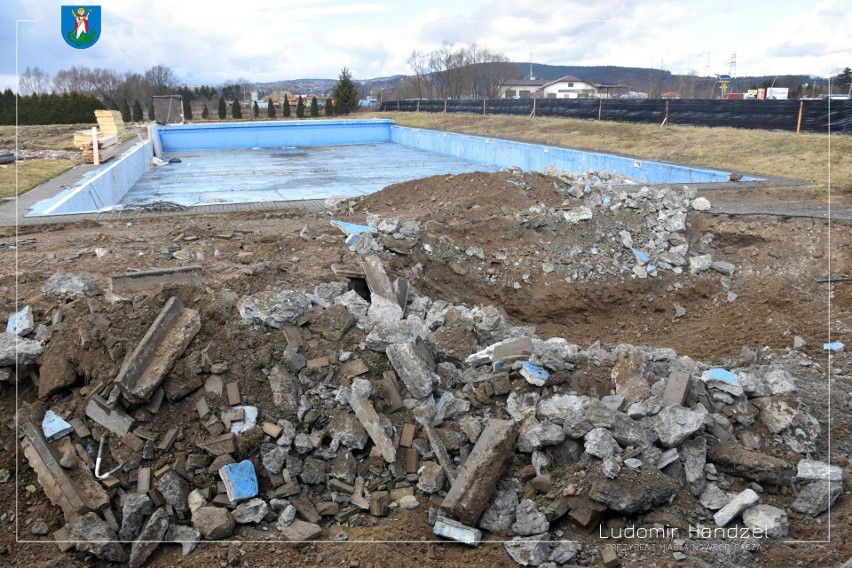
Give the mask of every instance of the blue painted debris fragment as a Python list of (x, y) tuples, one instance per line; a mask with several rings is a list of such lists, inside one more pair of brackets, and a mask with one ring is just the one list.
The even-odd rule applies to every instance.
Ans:
[(636, 248), (631, 248), (632, 251), (637, 260), (640, 264), (644, 264), (650, 261), (650, 257), (642, 251)]
[(741, 385), (733, 373), (723, 368), (713, 368), (707, 370), (702, 374), (701, 379), (708, 386), (728, 393), (734, 396), (741, 396), (744, 392)]
[(740, 386), (738, 381), (733, 373), (725, 369), (721, 368), (712, 368), (714, 369), (709, 369), (705, 372), (708, 377), (716, 380), (723, 381), (730, 384)]
[(239, 405), (234, 407), (234, 409), (242, 409), (244, 413), (244, 418), (240, 421), (235, 421), (231, 423), (231, 428), (230, 430), (233, 434), (238, 435), (242, 434), (256, 427), (258, 412), (257, 407), (245, 405)]
[(59, 439), (73, 431), (73, 428), (70, 424), (57, 414), (51, 410), (47, 410), (42, 423), (43, 432), (48, 443)]
[(34, 318), (32, 310), (30, 306), (26, 306), (16, 313), (10, 315), (7, 323), (6, 332), (23, 337), (25, 336), (34, 330)]
[(361, 225), (335, 220), (331, 220), (331, 225), (335, 226), (348, 235), (357, 235), (363, 233), (376, 233), (379, 231), (374, 227), (365, 225)]
[(438, 517), (433, 528), (433, 534), (451, 539), (455, 541), (473, 546), (477, 546), (482, 541), (482, 533), (480, 530), (470, 527), (451, 519), (443, 517)]
[(254, 497), (258, 494), (258, 484), (254, 466), (250, 460), (244, 460), (244, 461), (223, 466), (219, 471), (220, 477), (224, 483), (229, 500), (233, 502)]
[(836, 341), (837, 342), (825, 343), (823, 349), (827, 351), (838, 352), (838, 353), (843, 351), (845, 346), (842, 342)]
[(527, 382), (536, 386), (544, 386), (549, 376), (548, 372), (542, 367), (526, 361), (522, 363), (520, 373), (527, 381)]

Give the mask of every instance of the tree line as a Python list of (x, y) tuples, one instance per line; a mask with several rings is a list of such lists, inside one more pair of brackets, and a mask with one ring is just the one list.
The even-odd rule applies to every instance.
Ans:
[(91, 123), (94, 121), (94, 111), (105, 108), (102, 102), (95, 96), (73, 93), (47, 93), (24, 96), (16, 96), (11, 89), (6, 89), (0, 97), (0, 124), (7, 125), (16, 125), (15, 114), (17, 97), (18, 125)]
[(499, 98), (501, 84), (519, 76), (519, 67), (504, 55), (474, 44), (457, 48), (445, 41), (441, 47), (430, 52), (413, 51), (409, 57), (407, 62), (413, 74), (394, 90), (392, 98)]

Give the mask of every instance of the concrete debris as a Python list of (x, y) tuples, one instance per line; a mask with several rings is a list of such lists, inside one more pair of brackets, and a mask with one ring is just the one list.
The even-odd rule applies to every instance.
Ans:
[(745, 510), (742, 514), (743, 523), (752, 530), (753, 534), (757, 535), (758, 530), (769, 537), (779, 539), (787, 536), (789, 528), (789, 522), (786, 514), (784, 510), (770, 505), (760, 504)]
[(152, 512), (153, 507), (150, 499), (147, 494), (129, 494), (126, 498), (122, 510), (122, 523), (118, 536), (120, 541), (133, 541), (138, 537), (143, 528), (146, 519)]
[(720, 527), (725, 527), (735, 518), (740, 515), (743, 511), (756, 503), (759, 499), (758, 494), (750, 488), (741, 492), (718, 511), (713, 516), (715, 523)]
[(115, 531), (94, 512), (89, 512), (76, 519), (71, 525), (69, 531), (69, 540), (76, 541), (77, 550), (109, 562), (122, 563), (128, 561), (128, 554), (118, 541)]
[(424, 348), (423, 344), (412, 341), (400, 343), (395, 343), (387, 346), (386, 351), (387, 356), (393, 367), (411, 395), (415, 398), (422, 399), (432, 392), (434, 384), (440, 380), (428, 363), (421, 355)]
[[(8, 329), (40, 338), (31, 342), (7, 332), (0, 337), (0, 373), (18, 363), (15, 379), (31, 376), (43, 398), (54, 397), (41, 428), (26, 419), (21, 425), (23, 451), (48, 499), (61, 508), (70, 532), (84, 537), (80, 549), (104, 559), (126, 559), (128, 551), (105, 543), (110, 530), (130, 546), (131, 565), (142, 565), (160, 542), (180, 542), (188, 555), (202, 538), (214, 541), (274, 528), (290, 543), (320, 539), (325, 527), (379, 525), (402, 515), (427, 515), (436, 536), (471, 545), (502, 535), (507, 553), (521, 565), (652, 563), (648, 556), (588, 550), (568, 540), (571, 531), (594, 531), (603, 520), (616, 526), (627, 516), (670, 525), (710, 518), (721, 528), (737, 521), (783, 539), (804, 516), (822, 514), (842, 495), (845, 463), (830, 466), (817, 443), (821, 425), (797, 396), (796, 376), (817, 369), (797, 340), (792, 351), (744, 350), (731, 369), (713, 368), (664, 348), (597, 344), (584, 348), (527, 326), (513, 326), (504, 309), (431, 299), (414, 287), (432, 257), (457, 274), (480, 277), (497, 286), (515, 268), (519, 275), (503, 282), (510, 290), (545, 282), (655, 278), (672, 292), (685, 289), (676, 276), (721, 282), (718, 301), (746, 271), (714, 258), (713, 235), (687, 235), (687, 210), (706, 211), (710, 205), (693, 191), (662, 188), (605, 189), (604, 179), (592, 174), (555, 182), (562, 206), (533, 203), (516, 220), (542, 233), (541, 244), (522, 258), (440, 233), (441, 222), (424, 224), (367, 213), (368, 227), (332, 222), (353, 238), (347, 242), (365, 256), (359, 265), (343, 256), (313, 259), (302, 253), (301, 266), (332, 261), (336, 280), (296, 290), (270, 290), (241, 297), (232, 291), (203, 291), (200, 266), (113, 276), (109, 292), (124, 303), (104, 306), (96, 300), (67, 303), (52, 312), (34, 304), (44, 329)], [(235, 266), (245, 274), (263, 271), (264, 282), (292, 282), (297, 256), (282, 264), (241, 248)], [(588, 228), (597, 240), (555, 250), (545, 235), (569, 223)], [(121, 317), (147, 322), (167, 295), (174, 293), (140, 343), (128, 356)], [(91, 475), (91, 449), (107, 431), (106, 463), (129, 465), (100, 483)], [(701, 312), (692, 299), (680, 299), (690, 312), (675, 304), (675, 327)], [(627, 211), (640, 218), (601, 231), (601, 223)], [(300, 238), (328, 242), (342, 239), (309, 229)], [(243, 321), (266, 327), (231, 326), (236, 306)], [(794, 475), (789, 449), (804, 454)], [(81, 363), (77, 350), (96, 361), (102, 353), (104, 364)], [(224, 348), (225, 340), (243, 345), (243, 355)], [(168, 288), (146, 298), (139, 293), (165, 284)], [(50, 291), (71, 298), (75, 293), (59, 286)], [(204, 237), (180, 233), (175, 243)], [(72, 326), (71, 341), (55, 341)], [(219, 238), (241, 239), (236, 229)], [(177, 295), (198, 309), (185, 309)], [(162, 251), (168, 258), (182, 245)], [(347, 199), (341, 211), (358, 204)], [(772, 504), (757, 504), (759, 494)]]
[(201, 321), (197, 311), (184, 308), (179, 299), (173, 296), (166, 302), (165, 306), (138, 345), (126, 360), (115, 380), (125, 398), (132, 403), (140, 403), (148, 400), (200, 329)]
[(704, 422), (702, 415), (698, 413), (678, 405), (672, 405), (662, 410), (654, 419), (654, 428), (662, 444), (668, 447), (672, 447), (677, 446), (692, 434), (703, 428)]
[(228, 538), (233, 534), (236, 524), (232, 515), (227, 509), (220, 507), (212, 507), (208, 506), (197, 509), (192, 513), (192, 523), (194, 528), (203, 536), (205, 540), (219, 540)]
[(269, 510), (266, 502), (258, 498), (254, 498), (237, 506), (232, 515), (237, 524), (249, 524), (260, 523), (266, 516)]
[(103, 293), (101, 289), (91, 274), (87, 273), (83, 273), (77, 274), (65, 272), (57, 272), (50, 277), (42, 287), (43, 294), (57, 295), (67, 299), (73, 299), (83, 297), (89, 297), (99, 295)]
[(219, 471), (219, 475), (225, 486), (229, 501), (234, 502), (251, 498), (258, 494), (258, 483), (253, 463), (247, 459), (241, 462), (224, 465)]
[(829, 509), (843, 492), (843, 484), (839, 482), (825, 481), (815, 481), (801, 488), (798, 495), (792, 504), (791, 509), (797, 512), (815, 517), (829, 510)]
[(14, 334), (4, 332), (0, 332), (0, 367), (34, 365), (44, 349), (42, 342), (28, 339), (24, 339)]
[(31, 306), (26, 306), (19, 311), (10, 315), (7, 323), (6, 332), (15, 335), (22, 337), (29, 335), (35, 328), (35, 322)]
[(97, 511), (109, 506), (109, 496), (96, 481), (88, 469), (75, 470), (73, 479), (62, 467), (57, 459), (53, 449), (46, 441), (37, 427), (27, 420), (21, 425), (24, 435), (21, 444), (24, 455), (35, 472), (38, 482), (51, 502), (61, 508), (66, 521), (73, 522), (91, 511)]
[(472, 546), (478, 546), (482, 539), (482, 535), (481, 531), (450, 519), (443, 517), (438, 517), (433, 527), (433, 534), (447, 538), (455, 541)]
[(443, 509), (466, 524), (475, 526), (490, 500), (499, 480), (513, 455), (517, 433), (517, 429), (514, 423), (508, 421), (492, 419), (486, 426), (457, 476), (441, 505)]
[(548, 533), (541, 534), (524, 537), (517, 536), (510, 540), (503, 543), (505, 549), (514, 561), (523, 566), (539, 566), (546, 562), (550, 554), (550, 547), (548, 543), (549, 537)]
[(549, 530), (550, 525), (544, 514), (539, 510), (534, 501), (527, 499), (520, 502), (515, 514), (516, 519), (514, 523), (511, 527), (512, 532), (517, 535), (527, 536), (544, 533)]
[(51, 410), (47, 410), (42, 422), (42, 430), (48, 443), (53, 442), (71, 433), (74, 429), (71, 424), (66, 421), (60, 416)]
[(182, 556), (189, 555), (196, 547), (201, 538), (201, 533), (192, 527), (184, 525), (171, 524), (164, 537), (165, 542), (182, 544)]
[(266, 291), (245, 297), (239, 301), (238, 306), (240, 315), (246, 322), (254, 324), (261, 324), (280, 329), (297, 321), (311, 306), (311, 301), (305, 294), (290, 290), (282, 291)]
[(156, 510), (140, 533), (138, 538), (133, 542), (129, 557), (129, 567), (136, 568), (141, 567), (164, 539), (167, 531), (170, 525), (168, 515), (165, 509), (161, 507)]

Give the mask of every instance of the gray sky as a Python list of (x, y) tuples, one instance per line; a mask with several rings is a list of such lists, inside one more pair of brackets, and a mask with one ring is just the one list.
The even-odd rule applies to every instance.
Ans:
[(697, 72), (700, 76), (728, 72), (732, 53), (736, 52), (737, 76), (796, 74), (826, 76), (852, 64), (852, 10), (849, 0), (656, 0), (553, 1), (529, 0), (436, 0), (412, 2), (370, 1), (287, 2), (282, 0), (204, 0), (100, 0), (103, 13), (101, 39), (90, 49), (78, 50), (67, 45), (60, 36), (60, 7), (69, 0), (4, 0), (5, 15), (0, 26), (0, 89), (15, 86), (17, 69), (37, 66), (51, 74), (74, 65), (140, 72), (155, 64), (171, 66), (181, 81), (190, 84), (215, 84), (243, 77), (255, 81), (304, 78), (336, 78), (344, 65), (359, 79), (410, 73), (406, 61), (412, 50), (431, 51), (445, 41), (458, 45), (476, 43), (516, 60), (550, 64), (662, 67), (675, 73)]

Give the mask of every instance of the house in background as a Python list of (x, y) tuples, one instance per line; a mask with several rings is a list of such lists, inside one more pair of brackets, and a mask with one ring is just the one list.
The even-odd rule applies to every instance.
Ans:
[(573, 76), (566, 76), (561, 78), (547, 83), (541, 88), (542, 98), (574, 99), (583, 98), (596, 98), (598, 94), (598, 90), (595, 85)]
[(539, 90), (549, 82), (545, 80), (516, 79), (508, 82), (500, 87), (501, 98), (525, 99), (526, 98), (536, 98), (540, 97)]
[(540, 80), (518, 79), (506, 82), (501, 88), (501, 97), (518, 99), (531, 98), (565, 98), (569, 99), (586, 98), (594, 98), (598, 96), (598, 90), (595, 85), (573, 76), (567, 76), (554, 80)]
[(661, 99), (680, 99), (682, 95), (678, 92), (673, 91), (669, 91), (667, 92), (666, 92), (661, 95)]

